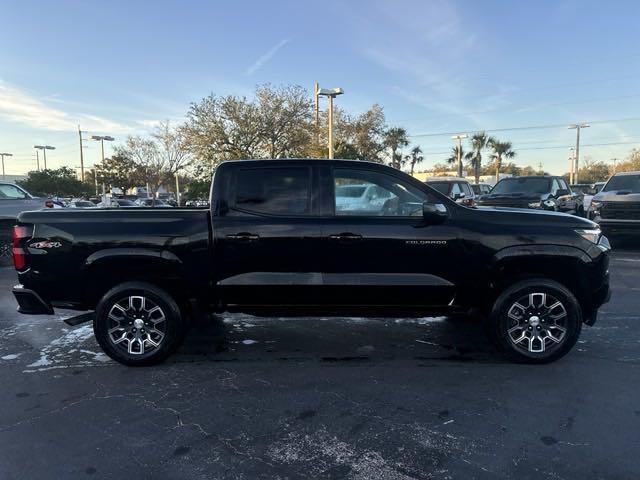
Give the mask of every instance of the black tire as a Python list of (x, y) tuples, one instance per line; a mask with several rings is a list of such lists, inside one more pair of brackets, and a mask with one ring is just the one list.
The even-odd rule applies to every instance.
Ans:
[(579, 338), (582, 324), (582, 315), (580, 306), (574, 295), (564, 286), (553, 280), (542, 278), (535, 278), (518, 282), (504, 291), (497, 299), (487, 320), (486, 330), (490, 338), (507, 357), (514, 361), (524, 363), (549, 363), (561, 358), (571, 350)]
[(151, 284), (140, 282), (125, 282), (111, 289), (102, 298), (98, 304), (93, 325), (95, 337), (101, 347), (108, 356), (122, 364), (130, 366), (146, 366), (160, 363), (175, 351), (183, 340), (186, 329), (186, 323), (176, 302), (167, 292)]

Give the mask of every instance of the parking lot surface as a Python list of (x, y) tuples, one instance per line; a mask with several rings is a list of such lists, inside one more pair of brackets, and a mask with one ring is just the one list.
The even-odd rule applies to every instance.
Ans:
[(0, 479), (78, 478), (229, 479), (343, 479), (495, 479), (640, 478), (640, 252), (631, 249), (614, 252), (611, 266), (613, 294), (594, 327), (585, 327), (576, 349), (562, 360), (545, 366), (507, 364), (487, 343), (478, 324), (441, 318), (403, 319), (318, 318), (277, 320), (230, 314), (191, 331), (184, 347), (163, 365), (149, 368), (128, 368), (115, 363), (99, 351), (89, 324), (71, 328), (61, 321), (69, 312), (49, 317), (18, 315), (10, 289), (16, 279), (12, 268), (0, 268)]

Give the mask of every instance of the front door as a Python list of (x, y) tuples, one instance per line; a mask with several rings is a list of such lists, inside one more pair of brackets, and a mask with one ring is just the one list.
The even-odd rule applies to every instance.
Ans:
[(232, 309), (236, 307), (277, 307), (289, 305), (305, 305), (317, 302), (319, 288), (321, 284), (319, 248), (322, 240), (318, 218), (314, 213), (318, 204), (312, 186), (314, 168), (301, 164), (283, 165), (265, 161), (265, 166), (238, 167), (232, 174), (228, 195), (229, 203), (223, 214), (213, 219), (214, 242), (214, 277), (221, 302)]
[[(323, 229), (329, 253), (323, 276), (327, 301), (335, 304), (367, 307), (386, 306), (408, 307), (447, 306), (454, 300), (461, 257), (456, 231), (449, 220), (439, 225), (425, 223), (422, 214), (423, 202), (439, 203), (446, 202), (426, 187), (386, 172), (363, 169), (333, 167), (329, 176), (334, 199), (333, 215), (325, 219)], [(348, 194), (354, 195), (354, 188), (376, 193), (358, 202), (348, 202), (342, 196)]]

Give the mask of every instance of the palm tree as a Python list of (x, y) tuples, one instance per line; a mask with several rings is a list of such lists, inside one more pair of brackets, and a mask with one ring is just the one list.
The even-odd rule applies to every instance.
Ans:
[(465, 158), (470, 161), (471, 166), (474, 168), (475, 184), (479, 183), (479, 179), (482, 162), (482, 152), (487, 145), (489, 138), (484, 131), (476, 133), (471, 137), (470, 142), (472, 150), (465, 155)]
[(494, 138), (489, 138), (487, 142), (487, 146), (492, 149), (492, 153), (491, 158), (495, 161), (496, 165), (496, 182), (499, 182), (499, 177), (500, 169), (502, 165), (502, 158), (512, 158), (516, 156), (515, 152), (512, 148), (512, 143), (507, 141), (501, 142)]
[(457, 165), (458, 161), (458, 158), (462, 159), (465, 158), (465, 154), (464, 150), (462, 146), (460, 146), (460, 153), (458, 145), (456, 145), (452, 147), (451, 155), (447, 158), (446, 162), (449, 164), (453, 165)]
[(391, 149), (391, 166), (399, 169), (402, 157), (398, 158), (397, 150), (407, 146), (409, 143), (406, 130), (404, 128), (394, 127), (387, 130), (384, 135), (384, 145)]
[(414, 168), (417, 163), (421, 163), (424, 159), (421, 148), (419, 146), (415, 146), (411, 151), (411, 153), (405, 157), (405, 160), (410, 163), (410, 173), (412, 176), (414, 172)]

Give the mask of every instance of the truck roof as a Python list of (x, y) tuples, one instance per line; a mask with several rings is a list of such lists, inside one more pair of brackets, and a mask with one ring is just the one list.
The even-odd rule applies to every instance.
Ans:
[(308, 162), (337, 163), (347, 163), (356, 165), (365, 163), (366, 164), (380, 166), (386, 166), (386, 165), (376, 162), (365, 160), (341, 159), (310, 158), (266, 158), (264, 159), (250, 159), (228, 160), (221, 162), (219, 165), (239, 163), (258, 163), (267, 161), (272, 162), (295, 163)]

